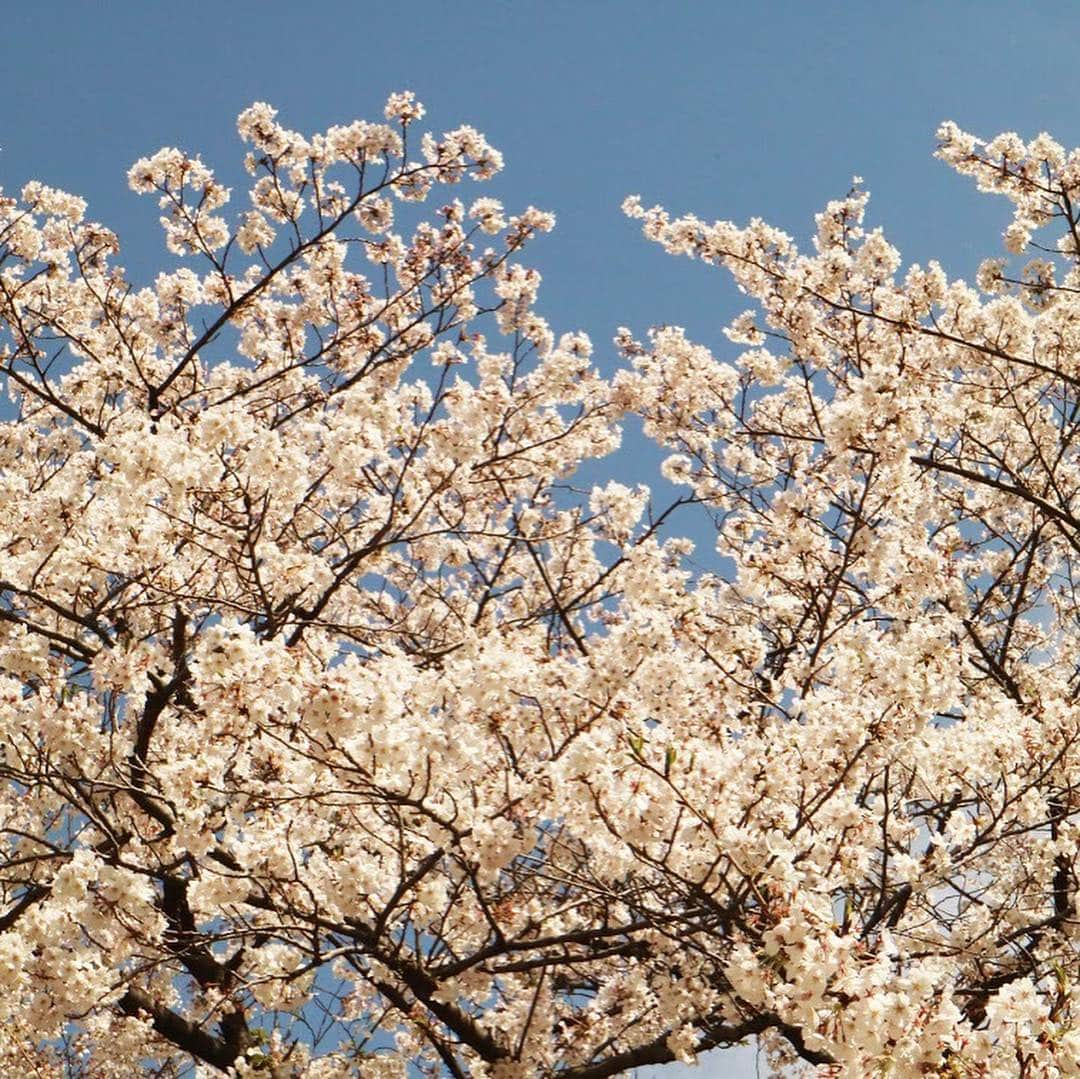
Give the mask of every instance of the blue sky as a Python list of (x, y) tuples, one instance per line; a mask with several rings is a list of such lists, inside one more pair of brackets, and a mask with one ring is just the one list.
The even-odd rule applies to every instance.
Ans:
[[(937, 257), (951, 273), (971, 277), (981, 258), (995, 253), (1009, 212), (932, 159), (935, 127), (946, 117), (982, 135), (1013, 128), (1026, 137), (1046, 128), (1069, 147), (1080, 143), (1076, 54), (1080, 8), (1071, 4), (980, 2), (833, 3), (792, 1), (691, 3), (590, 0), (534, 2), (297, 2), (57, 3), (4, 5), (4, 108), (0, 118), (0, 185), (11, 192), (33, 177), (88, 197), (93, 215), (119, 232), (133, 277), (153, 276), (161, 249), (154, 205), (127, 192), (124, 175), (131, 161), (167, 143), (198, 152), (228, 179), (240, 177), (235, 115), (254, 99), (273, 102), (288, 125), (305, 131), (378, 113), (389, 90), (410, 88), (427, 104), (433, 128), (472, 122), (506, 154), (507, 169), (487, 190), (513, 207), (533, 203), (558, 214), (559, 229), (530, 250), (545, 278), (540, 307), (557, 332), (580, 328), (594, 337), (601, 366), (611, 370), (610, 336), (621, 323), (641, 334), (650, 324), (677, 323), (723, 355), (722, 324), (746, 305), (720, 272), (662, 255), (618, 209), (629, 192), (707, 218), (763, 217), (800, 237), (809, 236), (814, 212), (860, 174), (873, 194), (870, 216), (912, 262)], [(711, 1074), (735, 1077), (754, 1074), (746, 1055), (714, 1058)], [(648, 456), (632, 446), (617, 467), (632, 472)]]
[(5, 106), (0, 122), (0, 184), (11, 190), (32, 176), (87, 196), (93, 213), (120, 232), (130, 270), (152, 270), (158, 249), (155, 207), (125, 190), (124, 171), (135, 158), (166, 144), (197, 150), (214, 167), (235, 176), (241, 153), (234, 126), (236, 112), (256, 98), (278, 105), (285, 123), (306, 130), (377, 113), (390, 89), (413, 88), (428, 106), (432, 127), (472, 122), (506, 153), (507, 169), (490, 188), (512, 206), (532, 202), (558, 214), (559, 229), (531, 251), (545, 278), (541, 305), (557, 330), (583, 328), (605, 347), (618, 324), (678, 323), (722, 350), (719, 326), (741, 303), (721, 272), (670, 258), (642, 240), (618, 207), (628, 192), (708, 218), (762, 216), (801, 237), (809, 234), (814, 213), (858, 172), (872, 192), (871, 215), (913, 261), (937, 256), (953, 271), (970, 276), (1006, 222), (1006, 207), (981, 196), (931, 157), (936, 125), (946, 117), (979, 132), (1049, 129), (1069, 145), (1080, 140), (1075, 103), (1075, 45), (1080, 13), (1073, 5), (910, 2), (898, 5), (813, 2), (615, 3), (607, 0), (489, 3), (245, 2), (11, 5), (4, 14)]

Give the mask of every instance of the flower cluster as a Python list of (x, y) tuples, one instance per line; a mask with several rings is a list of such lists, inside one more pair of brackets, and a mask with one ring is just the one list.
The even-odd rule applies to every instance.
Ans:
[[(252, 185), (240, 210), (199, 158), (166, 148), (132, 167), (131, 187), (158, 197), (168, 250), (189, 260), (139, 287), (114, 262), (119, 243), (74, 196), (34, 183), (0, 203), (0, 367), (15, 410), (0, 426), (0, 1072), (340, 1077), (350, 1075), (605, 1076), (757, 1037), (778, 1071), (800, 1059), (835, 1076), (1072, 1074), (1080, 1047), (1077, 911), (1080, 767), (1076, 590), (1080, 487), (1080, 321), (1076, 160), (1048, 138), (979, 141), (946, 124), (940, 156), (1017, 207), (1006, 245), (1019, 252), (1034, 230), (1065, 226), (1026, 267), (993, 256), (970, 286), (932, 264), (907, 268), (868, 214), (861, 180), (819, 214), (810, 251), (759, 219), (742, 227), (625, 203), (652, 242), (727, 270), (755, 306), (732, 321), (721, 356), (674, 326), (616, 333), (623, 369), (603, 379), (584, 333), (556, 333), (537, 310), (541, 276), (520, 258), (553, 216), (441, 189), (497, 173), (501, 156), (471, 127), (414, 138), (424, 107), (400, 92), (382, 116), (301, 136), (258, 103), (238, 119)], [(672, 498), (602, 477), (593, 462), (618, 448), (625, 416), (660, 447)], [(716, 545), (700, 552), (677, 534), (694, 511)]]

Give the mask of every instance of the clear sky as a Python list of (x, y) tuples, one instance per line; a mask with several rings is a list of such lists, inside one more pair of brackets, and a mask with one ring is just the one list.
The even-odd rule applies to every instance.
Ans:
[[(12, 191), (32, 177), (88, 197), (92, 215), (118, 231), (135, 279), (156, 272), (160, 242), (153, 203), (127, 192), (124, 175), (132, 160), (167, 144), (199, 152), (227, 181), (241, 178), (234, 116), (254, 99), (275, 103), (285, 124), (306, 131), (377, 114), (390, 90), (412, 88), (428, 107), (432, 128), (474, 123), (506, 154), (507, 170), (484, 190), (514, 207), (532, 203), (558, 214), (558, 230), (530, 248), (530, 261), (545, 274), (540, 307), (557, 332), (580, 328), (593, 336), (601, 365), (610, 371), (612, 332), (621, 323), (642, 334), (650, 324), (677, 323), (722, 355), (729, 347), (718, 331), (744, 304), (721, 272), (662, 255), (618, 210), (626, 193), (709, 219), (761, 216), (804, 239), (812, 231), (813, 214), (860, 174), (873, 194), (870, 214), (911, 262), (937, 257), (950, 272), (971, 278), (979, 259), (994, 254), (1009, 212), (932, 159), (935, 128), (946, 117), (982, 135), (1013, 128), (1026, 137), (1046, 128), (1068, 146), (1080, 144), (1076, 44), (1080, 37), (1080, 5), (990, 0), (884, 3), (729, 0), (696, 3), (590, 0), (530, 2), (298, 0), (3, 4), (4, 109), (0, 113), (0, 186)], [(754, 1074), (751, 1053), (714, 1056), (707, 1073), (735, 1078)], [(634, 470), (638, 449), (617, 467)]]

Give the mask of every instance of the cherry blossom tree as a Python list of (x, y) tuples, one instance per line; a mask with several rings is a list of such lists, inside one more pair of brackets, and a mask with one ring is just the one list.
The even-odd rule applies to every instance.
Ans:
[[(758, 1037), (777, 1067), (820, 1066), (838, 1075), (1063, 1075), (1080, 1059), (1076, 887), (1080, 765), (1080, 266), (1080, 160), (1046, 136), (979, 141), (949, 124), (939, 132), (943, 160), (1016, 204), (1005, 258), (984, 262), (973, 288), (932, 265), (907, 269), (879, 231), (866, 231), (860, 186), (819, 214), (813, 254), (758, 220), (744, 228), (625, 205), (665, 249), (725, 267), (757, 305), (731, 325), (732, 354), (716, 357), (674, 326), (616, 337), (623, 370), (601, 379), (584, 334), (555, 335), (534, 309), (540, 277), (519, 259), (552, 216), (481, 197), (467, 205), (442, 189), (492, 177), (502, 158), (473, 128), (417, 137), (423, 109), (408, 93), (391, 96), (384, 118), (301, 137), (260, 104), (241, 114), (251, 208), (226, 216), (230, 192), (198, 158), (167, 148), (131, 168), (130, 186), (157, 199), (171, 260), (149, 288), (129, 282), (112, 232), (86, 220), (83, 200), (35, 182), (0, 203), (0, 365), (13, 403), (0, 427), (0, 1016), (0, 1072), (88, 1076), (608, 1076)], [(573, 485), (579, 465), (615, 451), (627, 417), (669, 452), (662, 471), (678, 495), (658, 504), (645, 487)], [(715, 527), (714, 573), (696, 569), (678, 523), (693, 512)]]

